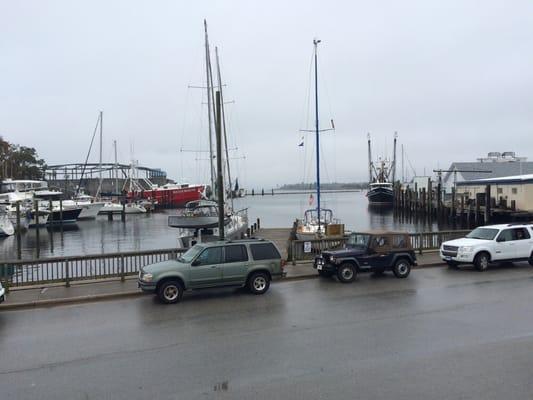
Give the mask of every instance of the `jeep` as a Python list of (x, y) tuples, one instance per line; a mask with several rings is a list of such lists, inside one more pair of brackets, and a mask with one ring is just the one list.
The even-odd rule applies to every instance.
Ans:
[(163, 303), (175, 303), (180, 300), (184, 291), (189, 290), (219, 287), (247, 287), (252, 294), (265, 294), (269, 288), (271, 280), (282, 277), (284, 264), (279, 251), (272, 242), (261, 239), (250, 239), (248, 240), (220, 241), (196, 244), (176, 259), (161, 262), (142, 267), (139, 272), (138, 285), (142, 291), (156, 294)]
[(314, 267), (321, 277), (327, 277), (336, 276), (341, 283), (349, 283), (354, 281), (358, 273), (369, 272), (380, 274), (386, 271), (392, 271), (397, 278), (407, 278), (412, 266), (416, 265), (416, 257), (411, 244), (409, 235), (401, 232), (369, 232), (367, 233), (351, 233), (348, 237), (344, 249), (324, 251), (321, 255), (315, 258)]
[(440, 257), (452, 268), (458, 267), (461, 264), (473, 264), (478, 271), (485, 271), (491, 262), (504, 262), (527, 261), (533, 266), (533, 224), (514, 223), (512, 224), (504, 224), (484, 226), (475, 229), (463, 238), (453, 240), (442, 243), (440, 250)]

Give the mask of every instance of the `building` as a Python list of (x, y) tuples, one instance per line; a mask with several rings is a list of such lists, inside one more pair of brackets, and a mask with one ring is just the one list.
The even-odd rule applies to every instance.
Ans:
[(490, 152), (486, 158), (478, 158), (476, 162), (453, 162), (449, 168), (443, 176), (442, 181), (443, 189), (447, 193), (451, 193), (453, 187), (460, 182), (469, 181), (474, 181), (482, 179), (490, 179), (523, 175), (529, 174), (533, 174), (533, 162), (527, 161), (526, 157), (517, 157), (514, 152)]
[(485, 193), (486, 185), (491, 185), (491, 198), (494, 198), (497, 206), (513, 208), (519, 211), (533, 212), (533, 174), (520, 175), (510, 176), (457, 182), (457, 191), (458, 195), (464, 195), (471, 199), (475, 199), (478, 193)]

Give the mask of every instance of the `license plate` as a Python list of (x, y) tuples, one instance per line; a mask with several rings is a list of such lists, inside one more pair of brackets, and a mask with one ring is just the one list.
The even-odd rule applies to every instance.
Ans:
[(323, 266), (322, 264), (317, 264), (317, 270), (322, 270)]
[(453, 260), (452, 259), (450, 256), (446, 256), (445, 255), (444, 260), (449, 261)]

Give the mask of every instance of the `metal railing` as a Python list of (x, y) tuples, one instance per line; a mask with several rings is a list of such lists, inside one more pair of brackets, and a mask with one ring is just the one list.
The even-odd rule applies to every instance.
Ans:
[[(312, 260), (317, 255), (326, 250), (333, 250), (343, 248), (347, 240), (347, 236), (343, 238), (307, 240), (294, 240), (289, 243), (289, 260), (293, 262), (298, 261)], [(443, 242), (465, 236), (471, 230), (456, 230), (452, 231), (425, 232), (419, 233), (409, 233), (412, 247), (421, 254), (425, 250), (431, 250), (438, 249)]]
[(32, 260), (0, 261), (0, 279), (7, 288), (12, 287), (38, 285), (52, 283), (63, 283), (68, 287), (72, 281), (94, 280), (119, 277), (123, 280), (127, 276), (136, 275), (141, 267), (154, 263), (174, 259), (186, 250), (180, 249), (162, 249), (154, 250), (113, 253), (94, 255), (57, 257)]

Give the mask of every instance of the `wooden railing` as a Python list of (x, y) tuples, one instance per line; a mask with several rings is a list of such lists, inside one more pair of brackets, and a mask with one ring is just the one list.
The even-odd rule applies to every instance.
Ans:
[[(343, 238), (333, 239), (299, 240), (290, 241), (288, 252), (289, 256), (289, 260), (293, 262), (307, 260), (312, 260), (317, 255), (326, 250), (331, 250), (343, 248), (347, 240), (347, 236)], [(471, 230), (457, 230), (453, 231), (424, 232), (420, 233), (409, 233), (412, 247), (421, 254), (426, 250), (431, 250), (438, 249), (443, 242), (465, 236)]]
[(7, 288), (20, 286), (39, 285), (49, 283), (63, 283), (68, 287), (72, 281), (95, 280), (116, 277), (124, 278), (130, 275), (136, 275), (142, 266), (175, 258), (185, 250), (181, 249), (160, 249), (143, 251), (112, 253), (93, 255), (57, 257), (32, 260), (0, 261), (0, 279)]

